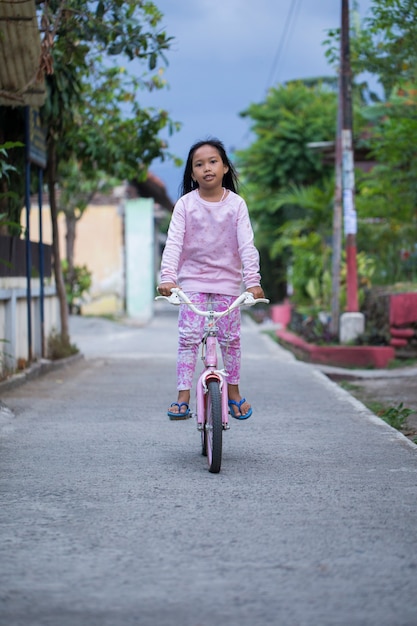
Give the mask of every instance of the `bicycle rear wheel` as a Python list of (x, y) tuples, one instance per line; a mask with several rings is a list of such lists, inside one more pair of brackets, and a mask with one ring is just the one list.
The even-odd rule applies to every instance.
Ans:
[(223, 433), (222, 418), (222, 406), (220, 386), (219, 381), (213, 380), (208, 382), (208, 390), (206, 396), (204, 433), (203, 444), (207, 456), (208, 468), (211, 473), (219, 473), (221, 468), (222, 452), (222, 437)]

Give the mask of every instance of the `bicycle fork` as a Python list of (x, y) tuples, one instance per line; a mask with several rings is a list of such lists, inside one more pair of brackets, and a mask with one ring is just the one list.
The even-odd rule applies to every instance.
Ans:
[(221, 393), (222, 403), (222, 419), (223, 429), (226, 430), (230, 428), (228, 416), (228, 393), (225, 369), (221, 370), (217, 369), (217, 341), (215, 336), (209, 334), (204, 340), (205, 353), (202, 357), (206, 368), (200, 376), (197, 385), (197, 426), (198, 430), (204, 430), (205, 410), (205, 405), (208, 382), (213, 380), (218, 381)]

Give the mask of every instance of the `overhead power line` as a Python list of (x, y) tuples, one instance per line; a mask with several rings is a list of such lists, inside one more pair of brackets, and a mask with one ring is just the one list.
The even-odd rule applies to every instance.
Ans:
[(274, 81), (284, 48), (290, 40), (296, 21), (298, 15), (302, 0), (291, 0), (288, 11), (283, 30), (272, 65), (266, 86), (265, 91), (267, 91)]

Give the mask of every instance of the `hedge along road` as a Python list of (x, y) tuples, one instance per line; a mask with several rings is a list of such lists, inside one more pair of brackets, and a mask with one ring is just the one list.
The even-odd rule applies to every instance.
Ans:
[(342, 625), (415, 626), (417, 619), (416, 577), (417, 573), (417, 447), (368, 412), (361, 404), (310, 365), (298, 362), (249, 321), (244, 322), (242, 390), (254, 406), (254, 415), (246, 422), (234, 422), (224, 437), (223, 471), (216, 476), (207, 471), (194, 421), (169, 422), (165, 409), (175, 398), (176, 311), (158, 306), (153, 322), (142, 328), (87, 318), (72, 318), (72, 338), (86, 358), (1, 394), (2, 402), (14, 413), (2, 412), (0, 463), (1, 467), (0, 623), (9, 626), (175, 626)]

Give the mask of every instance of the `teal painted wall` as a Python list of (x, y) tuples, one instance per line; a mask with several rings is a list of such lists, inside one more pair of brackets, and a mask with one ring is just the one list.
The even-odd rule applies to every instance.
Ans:
[(154, 249), (154, 204), (152, 199), (139, 198), (125, 201), (125, 221), (126, 287), (126, 311), (128, 316), (142, 323), (149, 322), (153, 314), (153, 305), (155, 294)]

